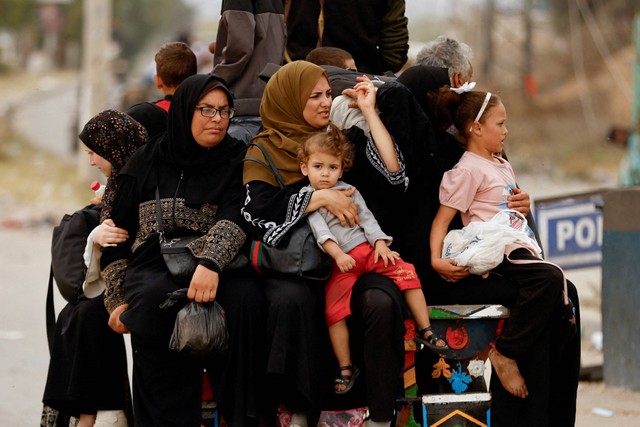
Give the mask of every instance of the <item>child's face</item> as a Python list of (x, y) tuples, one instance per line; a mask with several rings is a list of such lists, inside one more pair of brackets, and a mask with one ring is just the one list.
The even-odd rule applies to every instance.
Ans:
[(310, 184), (313, 188), (317, 190), (330, 188), (335, 185), (342, 175), (342, 162), (341, 158), (331, 154), (322, 152), (313, 152), (309, 157), (306, 163), (300, 163), (302, 173), (309, 178)]
[(480, 147), (488, 153), (490, 154), (501, 153), (504, 147), (504, 141), (508, 134), (508, 130), (506, 126), (506, 118), (507, 120), (506, 109), (502, 103), (499, 103), (489, 110), (486, 118), (481, 127)]

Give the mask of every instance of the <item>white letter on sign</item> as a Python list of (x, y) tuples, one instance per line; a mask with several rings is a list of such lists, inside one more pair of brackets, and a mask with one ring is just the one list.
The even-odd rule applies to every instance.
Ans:
[(570, 220), (559, 220), (556, 225), (557, 235), (557, 246), (558, 250), (562, 251), (566, 249), (566, 242), (574, 237), (575, 228), (573, 222)]
[(593, 221), (593, 219), (588, 217), (584, 217), (579, 219), (576, 225), (576, 242), (579, 248), (588, 248), (592, 246), (596, 243), (597, 236), (597, 232), (596, 225)]

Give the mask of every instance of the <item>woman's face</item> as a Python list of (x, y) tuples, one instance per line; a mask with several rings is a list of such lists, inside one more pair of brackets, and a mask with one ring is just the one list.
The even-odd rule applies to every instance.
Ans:
[(316, 84), (311, 93), (305, 105), (303, 112), (303, 116), (306, 122), (311, 126), (317, 129), (321, 129), (325, 127), (329, 124), (329, 114), (331, 106), (331, 90), (329, 82), (325, 76), (322, 76)]
[(194, 109), (191, 125), (191, 131), (194, 138), (198, 144), (206, 148), (211, 148), (216, 146), (223, 140), (226, 135), (229, 124), (229, 118), (222, 119), (219, 110), (226, 110), (230, 108), (226, 93), (221, 89), (217, 88), (210, 91), (199, 100), (197, 107), (211, 107), (219, 111), (213, 117), (206, 117), (201, 114), (201, 110), (198, 108)]
[(85, 145), (83, 143), (83, 147), (89, 158), (89, 162), (91, 166), (97, 167), (104, 176), (108, 178), (111, 176), (112, 170), (112, 166), (110, 162), (96, 153)]

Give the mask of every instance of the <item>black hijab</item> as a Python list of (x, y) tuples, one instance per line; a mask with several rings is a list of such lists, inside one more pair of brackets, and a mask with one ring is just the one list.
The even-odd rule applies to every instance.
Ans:
[(173, 196), (178, 177), (183, 174), (184, 180), (180, 187), (186, 203), (196, 205), (216, 200), (227, 190), (226, 183), (230, 182), (237, 166), (241, 164), (246, 148), (245, 144), (226, 134), (223, 140), (215, 147), (207, 148), (198, 144), (192, 134), (191, 124), (196, 106), (202, 97), (214, 89), (222, 89), (227, 95), (229, 106), (233, 108), (233, 98), (223, 79), (213, 75), (198, 74), (188, 77), (180, 85), (173, 96), (167, 119), (167, 132), (161, 134), (137, 153), (122, 173), (136, 177), (141, 194), (148, 194), (155, 191), (155, 187), (160, 186), (161, 197)]
[(79, 135), (80, 140), (91, 150), (111, 163), (111, 176), (108, 178), (104, 194), (102, 198), (103, 206), (101, 220), (108, 219), (117, 188), (117, 177), (124, 165), (137, 149), (147, 141), (148, 134), (143, 126), (127, 114), (113, 110), (105, 110), (92, 118), (86, 123)]
[(149, 137), (152, 138), (166, 131), (167, 129), (167, 113), (165, 110), (154, 104), (149, 102), (135, 104), (125, 112), (143, 125), (149, 134)]
[(441, 87), (446, 85), (450, 85), (450, 80), (447, 68), (438, 67), (423, 65), (418, 65), (407, 68), (396, 80), (403, 84), (411, 91), (421, 107), (426, 114), (431, 117), (429, 106), (426, 100), (426, 92), (435, 91)]

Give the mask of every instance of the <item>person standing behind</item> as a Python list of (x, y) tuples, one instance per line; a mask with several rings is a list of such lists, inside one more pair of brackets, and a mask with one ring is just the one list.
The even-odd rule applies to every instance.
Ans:
[(466, 82), (470, 82), (473, 75), (473, 69), (471, 61), (473, 52), (469, 45), (458, 41), (440, 34), (435, 40), (429, 42), (420, 50), (416, 56), (416, 65), (423, 65), (442, 68), (446, 68), (449, 75), (451, 87), (460, 87)]
[(155, 55), (156, 72), (154, 78), (156, 88), (162, 92), (163, 98), (155, 101), (136, 104), (130, 107), (126, 112), (143, 125), (149, 133), (150, 139), (166, 130), (166, 118), (173, 95), (181, 83), (188, 77), (197, 73), (197, 60), (193, 50), (184, 42), (169, 42), (162, 45)]
[(313, 48), (324, 46), (338, 47), (352, 54), (360, 72), (376, 74), (394, 73), (399, 71), (407, 61), (409, 45), (408, 20), (405, 14), (405, 0), (287, 0), (285, 10), (287, 29), (287, 47), (285, 59), (287, 62), (304, 59)]
[(356, 64), (351, 54), (343, 49), (340, 48), (324, 46), (313, 49), (308, 53), (305, 59), (307, 61), (322, 66), (332, 66), (353, 71), (357, 71)]
[[(216, 39), (213, 69), (213, 74), (220, 76), (226, 81), (236, 100), (253, 99), (259, 103), (266, 84), (259, 76), (268, 63), (281, 64), (283, 56), (286, 37), (283, 0), (255, 0), (249, 1), (229, 0), (223, 2)], [(246, 115), (241, 101), (236, 107), (238, 115)], [(259, 114), (256, 108), (255, 116)]]

